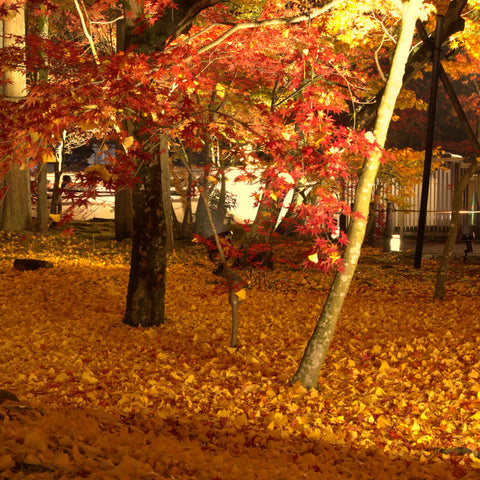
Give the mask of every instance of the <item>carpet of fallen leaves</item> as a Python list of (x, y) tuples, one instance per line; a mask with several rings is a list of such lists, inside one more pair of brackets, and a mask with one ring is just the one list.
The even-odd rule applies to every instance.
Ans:
[[(0, 263), (0, 387), (17, 395), (21, 402), (0, 402), (0, 479), (72, 479), (279, 479), (471, 479), (480, 477), (480, 460), (474, 456), (480, 448), (479, 265), (455, 263), (447, 299), (441, 302), (431, 299), (436, 261), (425, 261), (421, 270), (414, 270), (403, 256), (366, 250), (349, 294), (316, 391), (289, 384), (327, 293), (332, 276), (279, 265), (251, 290), (240, 309), (239, 348), (229, 348), (230, 314), (227, 296), (200, 246), (179, 247), (171, 255), (168, 272), (168, 322), (152, 329), (133, 329), (122, 324), (128, 272), (128, 244), (99, 239), (102, 235), (67, 238), (59, 235), (29, 236), (2, 233)], [(35, 257), (53, 261), (54, 268), (22, 273), (12, 269), (13, 258)], [(463, 448), (462, 455), (439, 450)]]

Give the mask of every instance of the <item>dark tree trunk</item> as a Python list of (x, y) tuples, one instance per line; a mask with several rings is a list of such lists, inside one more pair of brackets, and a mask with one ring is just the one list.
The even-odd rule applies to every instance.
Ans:
[[(130, 271), (124, 323), (129, 325), (146, 327), (158, 325), (165, 320), (165, 309), (167, 234), (163, 196), (162, 179), (159, 152), (157, 152), (151, 163), (139, 165), (139, 177), (141, 181), (132, 194), (132, 247)], [(135, 20), (142, 16), (141, 5), (134, 0), (128, 0), (123, 4), (126, 9), (125, 20), (118, 22), (117, 41), (119, 51), (135, 45), (137, 52), (161, 51), (168, 40), (188, 31), (196, 15), (204, 9), (214, 4), (217, 0), (179, 0), (171, 10), (167, 10), (165, 15), (148, 28), (140, 31), (135, 31)], [(151, 151), (141, 138), (137, 138), (144, 148)]]
[(394, 230), (394, 212), (395, 208), (393, 202), (387, 202), (386, 212), (385, 229), (383, 247), (383, 252), (391, 252), (391, 242)]
[(60, 167), (60, 163), (55, 161), (54, 180), (50, 210), (50, 214), (60, 214), (62, 211), (62, 203), (60, 187), (61, 172)]
[(128, 187), (115, 193), (115, 240), (120, 241), (129, 238), (131, 238), (132, 234), (133, 209), (132, 204), (132, 191)]
[(165, 215), (162, 200), (161, 175), (160, 158), (157, 154), (148, 165), (144, 164), (140, 169), (141, 186), (136, 187), (133, 193), (133, 222), (131, 264), (124, 323), (133, 326), (139, 326), (148, 327), (161, 324), (165, 319), (165, 300), (167, 239), (166, 234)]
[(37, 229), (43, 233), (47, 231), (48, 225), (48, 209), (47, 186), (47, 167), (46, 163), (42, 163), (39, 167), (37, 175)]

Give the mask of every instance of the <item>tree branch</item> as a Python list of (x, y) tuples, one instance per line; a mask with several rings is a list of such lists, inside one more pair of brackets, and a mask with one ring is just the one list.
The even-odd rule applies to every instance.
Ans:
[(188, 43), (200, 35), (217, 26), (229, 26), (231, 27), (216, 39), (198, 50), (198, 53), (201, 54), (213, 48), (221, 43), (236, 32), (247, 29), (269, 26), (282, 25), (289, 25), (309, 21), (316, 18), (340, 4), (346, 0), (332, 0), (332, 1), (320, 8), (316, 9), (308, 14), (304, 14), (292, 17), (283, 17), (252, 22), (248, 22), (236, 24), (228, 23), (215, 23), (208, 26), (200, 32), (198, 32), (184, 41)]
[[(74, 0), (75, 5), (81, 22), (82, 28), (91, 48), (93, 56), (97, 65), (101, 64), (100, 63), (99, 58), (97, 53), (94, 41), (89, 28), (87, 27), (86, 20), (88, 20), (87, 12), (84, 4), (82, 0), (80, 0), (82, 5), (81, 6), (79, 0)], [(82, 9), (83, 6), (83, 11)]]

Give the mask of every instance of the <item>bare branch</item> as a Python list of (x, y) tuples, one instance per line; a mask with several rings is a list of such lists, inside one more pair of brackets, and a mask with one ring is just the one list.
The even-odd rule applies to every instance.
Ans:
[[(82, 25), (82, 28), (91, 48), (93, 56), (97, 65), (101, 64), (100, 63), (98, 55), (93, 38), (87, 25), (88, 18), (87, 13), (83, 0), (74, 0), (75, 5)], [(80, 4), (81, 1), (81, 6)], [(83, 11), (82, 9), (83, 6)]]
[(309, 13), (291, 17), (283, 17), (263, 20), (259, 21), (234, 24), (230, 23), (215, 23), (208, 26), (200, 32), (198, 32), (185, 40), (187, 43), (216, 26), (229, 26), (231, 27), (216, 39), (199, 49), (197, 53), (201, 54), (213, 48), (221, 43), (236, 32), (247, 29), (269, 26), (282, 25), (288, 25), (306, 22), (318, 17), (346, 0), (332, 0), (332, 1), (320, 8), (316, 9)]
[(119, 16), (113, 20), (107, 21), (93, 21), (89, 23), (91, 24), (102, 25), (106, 25), (116, 23), (116, 22), (125, 18), (124, 15), (120, 15), (122, 16)]
[(381, 67), (378, 55), (380, 51), (383, 46), (385, 38), (385, 34), (384, 34), (381, 42), (377, 49), (375, 50), (374, 55), (375, 63), (377, 67), (377, 69), (380, 75), (383, 82), (386, 84), (387, 80)]

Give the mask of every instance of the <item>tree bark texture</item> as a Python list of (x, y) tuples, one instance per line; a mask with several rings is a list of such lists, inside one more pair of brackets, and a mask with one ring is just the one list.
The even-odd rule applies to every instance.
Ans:
[(132, 190), (129, 188), (125, 188), (115, 192), (115, 240), (120, 241), (129, 238), (131, 238), (132, 234), (133, 210), (132, 201)]
[(6, 192), (0, 204), (0, 229), (6, 231), (28, 231), (32, 230), (31, 202), (30, 197), (30, 174), (29, 169), (15, 162), (10, 168), (0, 185), (6, 187)]
[[(32, 230), (30, 187), (30, 175), (29, 170), (21, 159), (12, 159), (12, 165), (9, 171), (2, 181), (1, 185), (6, 187), (6, 193), (0, 205), (0, 229), (8, 231)], [(7, 18), (3, 22), (3, 46), (8, 47), (16, 45), (18, 39), (25, 37), (25, 9), (23, 5), (18, 11)], [(3, 87), (3, 96), (9, 98), (13, 101), (18, 100), (26, 95), (26, 75), (20, 68), (5, 71), (4, 77), (7, 81)]]
[(161, 324), (165, 319), (164, 303), (166, 276), (166, 256), (167, 250), (165, 230), (165, 217), (162, 199), (160, 158), (157, 154), (149, 164), (142, 164), (139, 173), (142, 182), (134, 189), (132, 201), (134, 210), (133, 225), (131, 263), (127, 296), (126, 311), (124, 321), (127, 325), (148, 327)]
[[(167, 244), (167, 228), (166, 228), (160, 159), (160, 152), (156, 152), (151, 162), (139, 165), (140, 185), (135, 188), (132, 195), (132, 248), (125, 314), (123, 322), (128, 325), (148, 327), (161, 324), (165, 319), (166, 262)], [(136, 52), (162, 51), (168, 39), (188, 30), (195, 16), (202, 10), (213, 4), (211, 0), (180, 0), (175, 2), (176, 8), (167, 11), (164, 16), (147, 29), (137, 33), (134, 29), (134, 22), (142, 13), (142, 2), (127, 0), (125, 4), (127, 10), (124, 23), (119, 26), (118, 41), (119, 49), (125, 49), (136, 44)], [(144, 143), (144, 139), (136, 138), (139, 142), (144, 144), (144, 148), (151, 151), (154, 147)]]
[[(316, 388), (318, 384), (318, 378), (334, 333), (341, 310), (355, 272), (364, 238), (369, 207), (372, 192), (381, 157), (381, 151), (377, 148), (373, 148), (371, 155), (365, 162), (360, 175), (355, 195), (354, 212), (360, 214), (353, 217), (349, 230), (349, 241), (343, 256), (344, 270), (337, 273), (313, 333), (309, 340), (298, 369), (293, 378), (293, 382), (300, 382), (305, 388)], [(380, 147), (384, 146), (389, 126), (397, 98), (402, 86), (405, 69), (415, 29), (415, 23), (423, 0), (410, 0), (404, 7), (401, 30), (387, 83), (379, 107), (374, 132), (375, 139)]]

